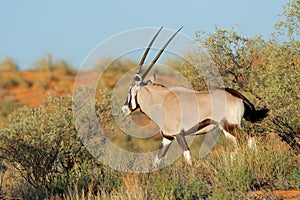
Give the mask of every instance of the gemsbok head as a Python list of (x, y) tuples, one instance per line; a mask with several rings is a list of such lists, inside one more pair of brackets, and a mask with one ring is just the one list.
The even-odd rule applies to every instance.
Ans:
[(154, 163), (158, 165), (167, 152), (171, 144), (175, 139), (183, 150), (184, 157), (189, 164), (191, 164), (191, 156), (189, 146), (184, 136), (193, 135), (205, 134), (219, 127), (224, 133), (226, 138), (232, 142), (237, 147), (236, 137), (239, 129), (241, 129), (241, 121), (244, 117), (247, 121), (254, 122), (258, 122), (267, 116), (269, 109), (265, 108), (257, 110), (251, 102), (244, 96), (236, 90), (228, 88), (222, 88), (203, 92), (191, 90), (183, 87), (175, 87), (169, 88), (162, 85), (154, 83), (155, 76), (147, 80), (144, 80), (160, 56), (171, 41), (182, 28), (175, 32), (158, 53), (144, 72), (142, 70), (145, 59), (153, 43), (162, 29), (161, 27), (150, 42), (139, 63), (139, 67), (138, 72), (134, 75), (133, 80), (128, 92), (127, 98), (122, 108), (122, 112), (127, 115), (138, 108), (145, 114), (155, 123), (159, 126), (161, 134), (163, 138), (162, 142), (162, 146), (159, 150)]

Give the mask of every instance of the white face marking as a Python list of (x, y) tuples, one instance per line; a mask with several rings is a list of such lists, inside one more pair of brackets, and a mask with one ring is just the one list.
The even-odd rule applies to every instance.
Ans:
[(131, 112), (128, 106), (127, 105), (123, 105), (125, 106), (122, 106), (122, 113), (125, 115), (129, 115)]
[(135, 109), (136, 108), (136, 104), (135, 97), (136, 91), (135, 87), (132, 87), (130, 91), (131, 91), (131, 95), (130, 93), (131, 97), (131, 103), (130, 101), (132, 109)]
[(126, 115), (128, 115), (132, 112), (131, 111), (137, 108), (136, 96), (137, 92), (140, 88), (140, 86), (134, 85), (136, 86), (131, 86), (129, 90), (127, 98), (125, 103), (122, 107), (122, 113)]

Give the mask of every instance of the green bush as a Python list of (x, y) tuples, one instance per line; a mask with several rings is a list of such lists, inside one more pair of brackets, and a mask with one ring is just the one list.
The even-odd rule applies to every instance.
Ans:
[(9, 114), (18, 106), (20, 106), (20, 103), (18, 101), (14, 100), (5, 100), (0, 103), (0, 122), (2, 122), (3, 120), (3, 122), (7, 120)]
[[(111, 191), (109, 184), (113, 188), (118, 185), (118, 180), (115, 184), (113, 181), (119, 179), (109, 170), (105, 170), (101, 164), (97, 164), (83, 146), (78, 134), (75, 130), (71, 108), (71, 101), (64, 98), (55, 98), (50, 101), (46, 107), (38, 108), (34, 108), (24, 107), (13, 112), (9, 117), (8, 123), (0, 130), (0, 160), (8, 163), (8, 165), (18, 172), (20, 176), (32, 187), (31, 191), (36, 191), (31, 194), (25, 192), (24, 198), (43, 198), (50, 195), (61, 195), (67, 193), (69, 185), (75, 185), (82, 190), (87, 191), (92, 181), (97, 192), (99, 189), (100, 185), (105, 185), (107, 192)], [(35, 196), (30, 197), (33, 193)]]
[(94, 69), (101, 72), (104, 70), (100, 80), (99, 79), (99, 83), (98, 88), (104, 89), (108, 88), (109, 89), (113, 89), (114, 86), (119, 78), (127, 72), (137, 66), (138, 64), (132, 60), (124, 58), (123, 59), (122, 57), (115, 60), (113, 60), (110, 58), (103, 58), (101, 59), (95, 64)]
[(53, 182), (53, 175), (57, 173), (66, 171), (67, 173), (73, 166), (75, 161), (74, 158), (81, 149), (81, 145), (71, 121), (71, 114), (65, 114), (70, 113), (64, 101), (62, 104), (53, 106), (49, 105), (45, 108), (39, 108), (35, 109), (26, 107), (16, 111), (9, 117), (9, 126), (7, 126), (0, 131), (1, 144), (1, 156), (12, 164), (19, 172), (24, 179), (35, 188), (43, 191), (47, 190), (51, 190), (51, 186)]
[(298, 50), (299, 52), (300, 48), (300, 40), (299, 42), (300, 36), (300, 4), (299, 0), (290, 0), (285, 6), (284, 4), (284, 9), (283, 14), (280, 15), (280, 19), (275, 25), (275, 31), (274, 35), (278, 37), (283, 37), (284, 39), (288, 38), (288, 41), (284, 42), (284, 45), (289, 46)]
[[(300, 148), (299, 137), (299, 126), (300, 128), (298, 106), (300, 103), (300, 91), (298, 85), (299, 81), (300, 51), (291, 45), (281, 44), (275, 39), (264, 41), (260, 36), (251, 38), (245, 36), (234, 29), (226, 30), (216, 28), (214, 33), (208, 33), (201, 31), (196, 35), (196, 41), (200, 46), (205, 48), (213, 62), (212, 64), (218, 68), (224, 82), (225, 87), (231, 87), (237, 89), (243, 93), (258, 107), (269, 107), (271, 110), (269, 119), (265, 120), (258, 125), (245, 122), (243, 126), (246, 132), (255, 135), (262, 135), (269, 131), (274, 131), (298, 153)], [(193, 72), (187, 74), (187, 78), (195, 76)]]
[(9, 71), (16, 71), (18, 70), (18, 66), (17, 65), (11, 58), (7, 57), (5, 58), (0, 63), (0, 72)]
[(75, 75), (76, 73), (76, 72), (73, 68), (73, 67), (69, 65), (66, 61), (62, 60), (58, 60), (58, 62), (57, 60), (53, 67), (53, 70), (56, 70), (66, 75)]
[(54, 71), (55, 70), (60, 72), (66, 75), (74, 75), (75, 73), (75, 71), (66, 61), (62, 60), (58, 60), (54, 62), (52, 57), (49, 53), (48, 55), (44, 56), (34, 63), (34, 69), (41, 71), (46, 72)]
[(7, 89), (13, 88), (14, 87), (19, 86), (21, 85), (27, 87), (29, 87), (33, 84), (29, 81), (24, 79), (21, 73), (17, 72), (16, 73), (15, 75), (11, 77), (7, 77), (3, 76), (0, 74), (0, 88)]

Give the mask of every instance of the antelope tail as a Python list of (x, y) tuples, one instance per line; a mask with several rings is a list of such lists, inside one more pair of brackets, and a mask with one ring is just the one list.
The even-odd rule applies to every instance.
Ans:
[(261, 121), (263, 119), (268, 116), (269, 109), (267, 108), (257, 109), (256, 110), (254, 106), (246, 97), (236, 90), (229, 88), (225, 88), (224, 90), (229, 93), (236, 97), (237, 97), (243, 100), (244, 105), (245, 109), (244, 116), (242, 117), (248, 121), (252, 122), (252, 123)]

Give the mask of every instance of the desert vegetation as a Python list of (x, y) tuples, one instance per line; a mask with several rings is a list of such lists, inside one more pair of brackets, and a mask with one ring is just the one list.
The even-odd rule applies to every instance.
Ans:
[[(25, 72), (19, 71), (16, 63), (10, 58), (4, 59), (0, 64), (1, 127), (0, 132), (0, 199), (148, 199), (269, 199), (300, 198), (300, 125), (299, 118), (300, 92), (299, 88), (300, 74), (300, 45), (299, 41), (300, 11), (300, 0), (291, 0), (285, 5), (283, 14), (274, 28), (273, 36), (267, 40), (260, 36), (248, 37), (236, 27), (226, 30), (216, 26), (214, 32), (197, 31), (193, 40), (201, 51), (201, 55), (197, 52), (187, 52), (187, 60), (169, 60), (166, 64), (179, 71), (190, 83), (195, 90), (206, 90), (207, 86), (203, 80), (210, 81), (208, 77), (213, 77), (210, 67), (216, 67), (222, 78), (224, 86), (238, 89), (258, 107), (268, 107), (271, 111), (267, 119), (257, 124), (251, 124), (243, 121), (243, 131), (239, 139), (239, 150), (232, 157), (232, 149), (223, 136), (221, 136), (214, 150), (204, 158), (198, 159), (201, 136), (195, 139), (191, 147), (194, 165), (190, 166), (181, 158), (171, 165), (154, 172), (136, 174), (117, 171), (110, 168), (93, 157), (84, 145), (75, 127), (73, 116), (73, 106), (78, 104), (72, 101), (72, 84), (58, 85), (61, 81), (74, 82), (75, 70), (64, 61), (54, 61), (49, 54), (36, 62), (29, 73), (43, 73), (47, 81), (28, 79)], [(138, 139), (123, 133), (114, 123), (114, 116), (111, 109), (112, 90), (118, 79), (128, 70), (136, 66), (136, 61), (123, 59), (112, 62), (99, 83), (95, 105), (95, 109), (99, 122), (108, 134), (110, 140), (126, 150), (136, 152), (148, 152), (159, 147), (160, 141), (155, 137), (148, 139)], [(30, 105), (15, 98), (11, 92), (16, 88), (30, 91), (33, 87), (46, 91), (51, 89), (55, 92), (47, 94), (39, 105)], [(248, 148), (245, 138), (255, 136), (257, 142), (255, 150)], [(111, 62), (105, 59), (100, 61), (95, 67), (95, 72), (100, 66)], [(212, 87), (219, 87), (222, 83), (212, 83)], [(91, 128), (85, 134), (93, 134), (95, 130)], [(88, 88), (83, 88), (81, 92), (89, 93)], [(199, 70), (193, 67), (199, 65)], [(290, 191), (286, 195), (283, 191)]]

